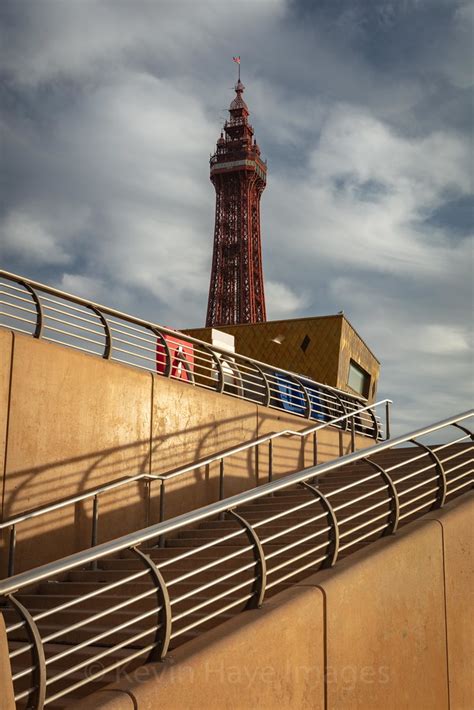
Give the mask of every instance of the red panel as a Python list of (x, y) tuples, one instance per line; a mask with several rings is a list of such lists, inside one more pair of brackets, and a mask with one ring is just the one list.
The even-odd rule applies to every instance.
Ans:
[[(171, 377), (190, 382), (194, 379), (193, 375), (194, 365), (194, 348), (192, 344), (185, 340), (169, 335), (163, 335), (169, 349), (171, 362), (170, 375)], [(167, 362), (166, 350), (161, 340), (158, 340), (156, 351), (156, 369), (158, 373), (163, 374), (165, 373)]]

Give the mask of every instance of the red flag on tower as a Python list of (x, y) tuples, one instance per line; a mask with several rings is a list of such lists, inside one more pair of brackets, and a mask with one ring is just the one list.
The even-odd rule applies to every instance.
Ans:
[(234, 62), (238, 64), (240, 64), (240, 56), (234, 56), (233, 59)]

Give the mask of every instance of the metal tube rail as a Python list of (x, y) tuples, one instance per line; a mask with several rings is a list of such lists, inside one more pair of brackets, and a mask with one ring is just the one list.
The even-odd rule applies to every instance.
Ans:
[[(128, 534), (111, 541), (99, 544), (94, 548), (82, 551), (26, 572), (21, 573), (0, 582), (0, 594), (10, 594), (22, 587), (39, 582), (47, 578), (117, 553), (131, 547), (140, 545), (148, 541), (156, 540), (159, 536), (173, 532), (183, 527), (193, 525), (200, 522), (206, 518), (224, 513), (230, 509), (246, 504), (299, 483), (327, 473), (342, 466), (341, 459), (331, 461), (314, 466), (262, 485), (257, 488), (246, 491), (168, 520)], [(343, 459), (343, 465), (347, 465), (407, 442), (411, 439), (429, 434), (455, 423), (469, 418), (474, 415), (472, 410), (445, 419), (432, 425), (425, 427), (357, 452), (346, 455)], [(341, 491), (358, 483), (340, 488)], [(374, 478), (371, 476), (362, 480)]]
[[(340, 553), (395, 531), (392, 506), (395, 500), (398, 520), (411, 520), (416, 513), (445, 504), (439, 496), (440, 478), (445, 486), (472, 474), (472, 458), (453, 466), (454, 478), (444, 468), (445, 461), (469, 453), (474, 448), (464, 444), (462, 449), (447, 449), (445, 459), (437, 457), (436, 465), (419, 468), (407, 477), (401, 466), (398, 477), (390, 478), (372, 456), (458, 423), (472, 416), (473, 412), (467, 412), (398, 438), (294, 474), (170, 520), (19, 575), (0, 583), (0, 590), (23, 620), (7, 627), (7, 634), (22, 628), (28, 631), (28, 640), (9, 654), (13, 658), (31, 651), (30, 666), (16, 670), (14, 681), (22, 681), (14, 698), (19, 701), (28, 696), (29, 705), (37, 710), (108, 672), (110, 668), (124, 667), (132, 658), (142, 658), (142, 662), (166, 655), (169, 639), (182, 638), (192, 630), (228, 617), (231, 609), (238, 611), (262, 604), (266, 592), (297, 576), (335, 563)], [(49, 577), (54, 577), (79, 568), (89, 582), (102, 577), (91, 571), (99, 560), (121, 553), (127, 551), (145, 561), (145, 569), (133, 572), (126, 564), (106, 566), (100, 588), (61, 603), (56, 607), (30, 613), (23, 605), (24, 597), (15, 598), (14, 593)], [(185, 550), (155, 563), (151, 553), (137, 549), (145, 541), (153, 545), (165, 533), (183, 529)], [(213, 523), (202, 528), (202, 543), (186, 548), (187, 528), (203, 520)], [(321, 477), (326, 473), (349, 466), (348, 478), (357, 477), (356, 461), (364, 463), (357, 480), (347, 484), (342, 480)], [(44, 644), (78, 632), (80, 636), (67, 639), (68, 649), (45, 657)], [(152, 587), (131, 585), (119, 596), (107, 596), (109, 590), (146, 574)], [(97, 673), (86, 670), (85, 676), (77, 682), (77, 674), (99, 659), (110, 657), (111, 664)], [(160, 573), (163, 568), (191, 557), (194, 568), (179, 566), (166, 581)], [(88, 646), (94, 646), (98, 640), (102, 643), (86, 661), (72, 654)], [(231, 564), (222, 569), (213, 570), (221, 562), (246, 553), (246, 557), (235, 567)], [(101, 604), (84, 608), (76, 605), (104, 594)], [(426, 477), (398, 490), (396, 485), (421, 474)], [(42, 626), (40, 620), (65, 611), (65, 615)], [(65, 686), (50, 696), (51, 687), (69, 677)], [(113, 658), (114, 651), (127, 647), (127, 654), (117, 660)], [(347, 516), (338, 517), (338, 510), (355, 506)], [(59, 658), (69, 658), (67, 666), (54, 667)], [(384, 497), (365, 505), (360, 503), (375, 495)], [(425, 457), (442, 448), (426, 446)], [(450, 492), (473, 484), (472, 477)], [(114, 577), (119, 569), (125, 569), (125, 577), (118, 580)], [(224, 547), (222, 557), (214, 554), (232, 539), (231, 547)], [(366, 463), (376, 468), (374, 473), (366, 476)], [(405, 466), (413, 466), (412, 457), (404, 455)], [(146, 643), (143, 648), (133, 650), (129, 644)], [(304, 509), (307, 518), (291, 516)], [(462, 466), (471, 466), (470, 470), (456, 473)], [(67, 614), (73, 605), (76, 609), (74, 617)], [(201, 555), (214, 548), (211, 558)], [(284, 510), (279, 510), (278, 501), (285, 501)], [(153, 617), (157, 621), (148, 627), (147, 620)], [(209, 570), (214, 571), (202, 578), (198, 575)], [(315, 486), (310, 483), (317, 476), (320, 482)], [(248, 543), (241, 545), (238, 540), (247, 537)], [(333, 508), (330, 498), (340, 501)], [(437, 474), (425, 473), (435, 467)], [(267, 529), (274, 520), (282, 521)], [(290, 502), (296, 493), (295, 506)], [(277, 495), (286, 491), (286, 498)]]
[[(163, 474), (139, 474), (113, 481), (81, 494), (77, 494), (64, 500), (49, 504), (29, 512), (20, 514), (0, 523), (0, 530), (11, 528), (9, 547), (8, 570), (8, 576), (12, 576), (14, 572), (14, 563), (16, 544), (16, 526), (20, 523), (38, 516), (45, 515), (73, 504), (92, 498), (94, 503), (91, 536), (91, 547), (96, 546), (97, 538), (99, 495), (134, 482), (142, 481), (150, 483), (154, 480), (161, 480), (160, 497), (160, 523), (164, 518), (164, 507), (165, 485), (166, 481), (219, 461), (220, 465), (219, 486), (219, 500), (224, 499), (224, 460), (228, 457), (254, 448), (258, 453), (258, 446), (268, 442), (271, 446), (274, 439), (293, 436), (301, 438), (305, 438), (311, 435), (316, 436), (321, 430), (352, 418), (352, 422), (363, 413), (370, 411), (374, 417), (373, 411), (380, 406), (385, 406), (392, 401), (385, 399), (343, 415), (333, 420), (309, 427), (299, 431), (290, 429), (265, 435), (204, 458), (196, 462), (169, 471)], [(273, 479), (273, 449), (270, 449), (268, 472), (268, 481)]]
[[(0, 277), (17, 284), (22, 285), (32, 297), (35, 308), (32, 313), (36, 312), (37, 316), (35, 337), (41, 337), (44, 329), (53, 330), (45, 324), (45, 318), (41, 304), (41, 300), (37, 293), (39, 291), (64, 300), (67, 303), (47, 299), (59, 306), (75, 310), (84, 318), (85, 313), (71, 304), (79, 305), (98, 316), (102, 316), (104, 320), (99, 319), (98, 324), (104, 325), (104, 340), (107, 341), (107, 337), (110, 326), (105, 327), (104, 322), (107, 316), (119, 319), (119, 323), (111, 320), (111, 325), (133, 328), (130, 324), (141, 327), (152, 333), (157, 331), (172, 338), (180, 340), (207, 351), (218, 361), (220, 357), (231, 358), (234, 362), (237, 360), (252, 364), (254, 371), (263, 368), (264, 375), (269, 368), (268, 364), (240, 354), (230, 354), (226, 350), (205, 342), (186, 334), (165, 327), (82, 298), (66, 292), (4, 270), (0, 270)], [(355, 402), (366, 402), (364, 398), (355, 394), (348, 394), (334, 387), (320, 383), (313, 382), (303, 375), (303, 379), (324, 391), (333, 393), (337, 396), (341, 394)], [(269, 370), (289, 377), (291, 381), (297, 381), (298, 375), (282, 368), (272, 366)], [(24, 293), (21, 289), (13, 286), (8, 282), (0, 285)], [(304, 401), (304, 394), (303, 389), (298, 388), (298, 392)], [(74, 338), (78, 337), (73, 333), (65, 332), (69, 336)], [(2, 292), (12, 298), (18, 298), (18, 296), (13, 296), (2, 290)], [(11, 317), (10, 313), (2, 312), (4, 316)], [(4, 301), (4, 305), (14, 305)], [(69, 317), (78, 318), (71, 313)], [(34, 325), (36, 321), (27, 321)], [(111, 348), (109, 344), (109, 357)]]

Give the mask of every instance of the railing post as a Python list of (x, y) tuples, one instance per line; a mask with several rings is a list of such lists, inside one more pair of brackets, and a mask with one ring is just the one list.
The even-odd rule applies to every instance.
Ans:
[(436, 499), (431, 509), (437, 509), (443, 507), (446, 499), (447, 491), (447, 483), (446, 474), (442, 463), (437, 455), (430, 447), (425, 444), (421, 443), (415, 439), (411, 439), (410, 442), (425, 450), (436, 466), (438, 473), (439, 480), (438, 485), (439, 491)]
[(225, 464), (225, 460), (222, 456), (220, 460), (219, 471), (219, 501), (223, 500), (224, 496), (224, 480)]
[(384, 536), (395, 533), (398, 527), (400, 512), (400, 506), (398, 494), (394, 483), (391, 477), (382, 466), (368, 458), (364, 458), (360, 460), (365, 462), (380, 473), (384, 481), (387, 485), (390, 493), (391, 509), (388, 528), (382, 532), (382, 536)]
[(340, 540), (338, 521), (334, 510), (329, 500), (318, 487), (303, 481), (300, 485), (310, 491), (319, 499), (324, 510), (327, 513), (331, 527), (332, 537), (329, 534), (329, 542), (325, 560), (322, 567), (333, 567), (337, 560), (339, 552)]
[(35, 305), (37, 318), (35, 331), (32, 336), (39, 339), (41, 339), (44, 326), (44, 313), (42, 303), (35, 289), (27, 282), (22, 280), (18, 282), (31, 294)]
[(147, 661), (156, 661), (163, 660), (167, 653), (171, 636), (172, 620), (172, 615), (169, 595), (166, 583), (159, 569), (151, 557), (140, 550), (136, 547), (132, 547), (131, 551), (137, 555), (143, 562), (148, 569), (154, 582), (157, 593), (158, 609), (158, 628), (156, 636), (155, 648), (151, 651)]
[(318, 448), (317, 435), (317, 431), (313, 431), (313, 465), (316, 466), (318, 462)]
[(112, 355), (112, 351), (113, 343), (111, 330), (107, 320), (103, 313), (99, 309), (94, 306), (90, 305), (89, 308), (92, 312), (96, 314), (100, 321), (104, 329), (105, 342), (104, 347), (104, 352), (102, 357), (105, 359), (111, 359)]
[(250, 599), (246, 608), (257, 608), (262, 606), (265, 594), (267, 573), (265, 556), (263, 548), (259, 538), (252, 525), (244, 518), (232, 509), (226, 512), (239, 522), (244, 529), (250, 542), (253, 546), (254, 557), (257, 564), (257, 572), (255, 575), (254, 594)]
[(351, 452), (354, 453), (356, 449), (355, 428), (355, 417), (354, 414), (351, 418)]
[(25, 622), (27, 635), (32, 645), (33, 667), (33, 688), (27, 702), (26, 707), (36, 710), (42, 710), (44, 706), (46, 694), (46, 680), (47, 676), (44, 649), (42, 640), (37, 626), (33, 618), (30, 613), (23, 604), (12, 595), (8, 595), (7, 598), (11, 604)]
[(16, 524), (12, 524), (10, 531), (9, 544), (8, 569), (8, 575), (9, 577), (13, 576), (14, 572), (15, 561), (16, 541)]
[[(91, 534), (91, 541), (90, 548), (97, 546), (98, 534), (98, 523), (99, 501), (98, 494), (96, 494), (93, 499), (92, 523)], [(93, 571), (97, 569), (97, 561), (93, 560), (90, 567)]]
[(255, 447), (255, 485), (258, 486), (259, 484), (259, 447), (258, 443)]
[(385, 439), (389, 441), (391, 434), (391, 403), (388, 399), (386, 402), (386, 410), (385, 415), (386, 413), (385, 420), (386, 418), (385, 435)]
[[(164, 521), (165, 511), (165, 480), (166, 479), (162, 478), (160, 484), (160, 497), (159, 520), (160, 523)], [(164, 536), (160, 534), (158, 542), (159, 547), (164, 547)]]
[(273, 441), (271, 438), (269, 441), (269, 453), (268, 476), (268, 480), (270, 483), (273, 479)]

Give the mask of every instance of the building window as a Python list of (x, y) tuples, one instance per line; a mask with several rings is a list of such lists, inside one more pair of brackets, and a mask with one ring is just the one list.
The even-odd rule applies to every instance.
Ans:
[(348, 382), (349, 387), (356, 392), (366, 398), (369, 397), (371, 376), (354, 361), (350, 359)]
[(308, 335), (305, 335), (304, 339), (303, 340), (300, 345), (301, 350), (305, 353), (311, 341)]

